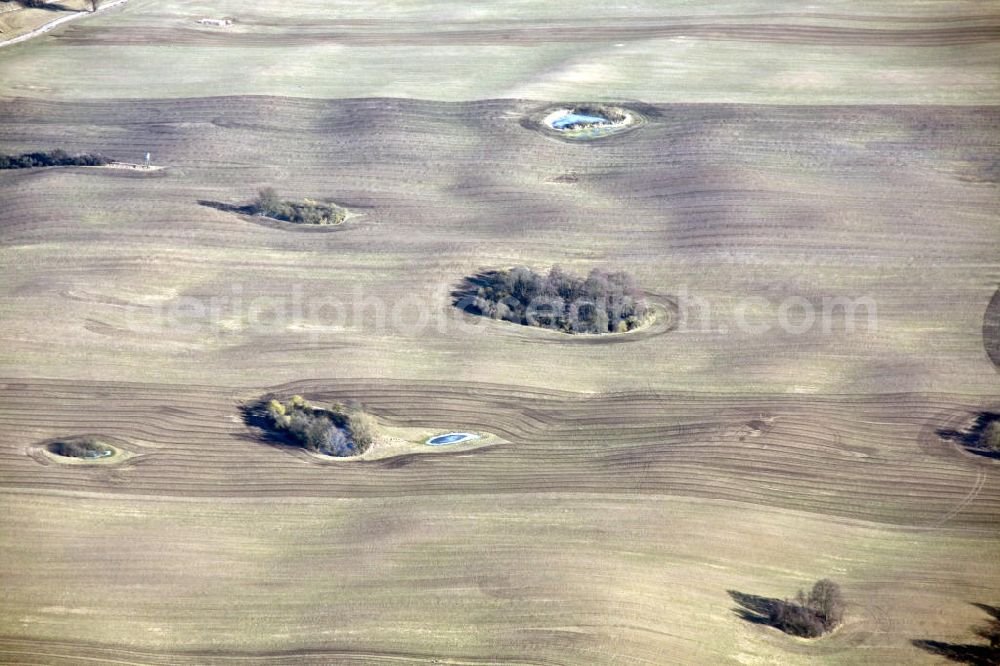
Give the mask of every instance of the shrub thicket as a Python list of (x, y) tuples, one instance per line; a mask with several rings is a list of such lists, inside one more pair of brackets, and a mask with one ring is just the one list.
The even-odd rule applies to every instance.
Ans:
[(979, 441), (980, 448), (995, 452), (1000, 452), (1000, 420), (995, 419), (990, 421), (983, 429)]
[(355, 444), (363, 451), (370, 447), (378, 435), (378, 427), (377, 422), (373, 416), (359, 410), (352, 410), (346, 412), (347, 424), (346, 428)]
[(292, 201), (282, 200), (273, 188), (264, 188), (259, 191), (257, 197), (249, 207), (250, 213), (299, 224), (310, 224), (317, 225), (338, 224), (344, 221), (347, 212), (339, 206), (314, 201), (307, 199), (300, 201)]
[(40, 167), (65, 166), (103, 166), (111, 163), (112, 161), (100, 155), (92, 154), (71, 155), (62, 150), (58, 149), (50, 152), (35, 152), (18, 155), (10, 155), (0, 154), (0, 169), (16, 169)]
[(316, 407), (299, 396), (294, 396), (285, 403), (273, 399), (269, 401), (264, 410), (274, 429), (286, 433), (307, 450), (340, 457), (359, 455), (371, 446), (378, 434), (377, 422), (374, 417), (358, 409), (351, 409), (337, 403), (328, 409)]
[(467, 279), (464, 289), (457, 293), (457, 305), (485, 316), (525, 325), (549, 328), (569, 333), (596, 333), (625, 332), (641, 325), (648, 313), (643, 295), (632, 276), (623, 271), (609, 272), (594, 269), (585, 279), (568, 273), (556, 266), (545, 276), (524, 267), (489, 272)]
[(1000, 457), (1000, 412), (994, 411), (984, 411), (977, 414), (974, 421), (967, 427), (961, 430), (948, 428), (936, 430), (936, 434), (945, 440), (949, 440), (961, 445), (968, 451), (975, 454), (996, 459)]
[(57, 455), (68, 457), (83, 458), (91, 458), (104, 457), (112, 454), (114, 450), (106, 444), (94, 438), (86, 437), (80, 437), (71, 439), (57, 441), (50, 445), (50, 450)]
[(784, 600), (776, 600), (771, 607), (769, 620), (771, 625), (793, 635), (812, 638), (820, 636), (839, 625), (843, 618), (844, 604), (839, 586), (832, 581), (825, 579), (816, 582), (808, 594), (801, 590), (794, 601)]

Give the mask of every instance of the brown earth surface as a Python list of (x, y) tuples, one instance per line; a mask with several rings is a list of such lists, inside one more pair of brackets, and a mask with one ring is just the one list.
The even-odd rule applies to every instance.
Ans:
[[(557, 100), (450, 103), (389, 99), (323, 101), (265, 97), (68, 102), (0, 100), (0, 142), (8, 153), (57, 147), (136, 162), (149, 150), (162, 172), (64, 168), (0, 172), (0, 378), (0, 588), (0, 660), (21, 663), (610, 663), (937, 663), (914, 639), (969, 642), (980, 604), (1000, 600), (996, 563), (1000, 494), (996, 463), (966, 455), (935, 431), (967, 426), (981, 410), (996, 409), (999, 378), (984, 347), (984, 319), (999, 282), (995, 160), (1000, 114), (994, 107), (642, 105), (646, 126), (587, 145), (563, 143), (522, 127), (523, 117)], [(657, 303), (676, 303), (686, 291), (711, 305), (711, 326), (701, 331), (694, 313), (685, 328), (607, 340), (564, 336), (456, 315), (447, 295), (466, 274), (517, 263), (629, 269)], [(365, 462), (333, 469), (257, 440), (240, 418), (239, 405), (270, 392), (357, 401), (390, 425), (493, 432), (509, 442), (475, 450)], [(839, 580), (849, 601), (846, 626), (822, 642), (799, 641), (738, 618), (726, 590), (783, 597), (823, 576)], [(266, 184), (291, 197), (333, 198), (360, 215), (330, 234), (288, 233), (200, 203), (243, 204)], [(776, 325), (778, 304), (793, 297), (818, 306), (826, 296), (869, 297), (877, 304), (877, 326), (790, 333)], [(105, 432), (135, 455), (114, 467), (43, 464), (31, 447), (52, 437)], [(737, 308), (749, 298), (766, 299), (748, 318), (772, 327), (762, 334), (735, 326)]]
[[(318, 402), (357, 399), (382, 419), (397, 425), (433, 427), (442, 424), (497, 432), (513, 443), (452, 455), (381, 460), (337, 469), (333, 475), (325, 465), (304, 465), (292, 448), (262, 445), (242, 421), (233, 418), (242, 400), (254, 397), (234, 388), (51, 381), (16, 382), (2, 386), (5, 464), (0, 483), (10, 489), (192, 497), (407, 497), (444, 494), (509, 495), (538, 492), (693, 496), (750, 503), (913, 527), (940, 526), (997, 529), (1000, 482), (992, 460), (972, 461), (936, 436), (934, 430), (990, 404), (965, 397), (915, 394), (831, 398), (621, 393), (587, 396), (506, 385), (423, 382), (366, 381), (332, 378), (267, 388), (305, 395)], [(45, 464), (22, 453), (39, 433), (31, 405), (47, 405), (46, 429), (100, 429), (131, 445), (136, 456), (124, 467), (79, 469)], [(107, 407), (98, 417), (93, 414), (95, 401)]]

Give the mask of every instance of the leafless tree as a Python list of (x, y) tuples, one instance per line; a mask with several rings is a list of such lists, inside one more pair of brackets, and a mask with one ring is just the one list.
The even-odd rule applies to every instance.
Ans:
[(827, 630), (831, 629), (839, 625), (843, 618), (844, 608), (844, 603), (840, 587), (830, 579), (823, 579), (815, 583), (808, 597), (807, 607), (813, 610), (819, 617)]
[(257, 196), (252, 205), (256, 214), (269, 215), (273, 215), (280, 209), (282, 202), (275, 189), (271, 187), (260, 188)]
[(825, 579), (816, 582), (808, 595), (801, 589), (794, 600), (774, 601), (770, 609), (770, 624), (792, 635), (814, 638), (832, 630), (842, 622), (844, 611), (844, 602), (839, 586), (831, 580)]

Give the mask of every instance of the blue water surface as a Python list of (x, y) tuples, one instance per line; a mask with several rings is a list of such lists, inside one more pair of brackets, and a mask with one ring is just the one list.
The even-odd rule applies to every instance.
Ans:
[(432, 438), (427, 441), (427, 444), (434, 446), (445, 445), (474, 439), (478, 439), (479, 436), (471, 433), (447, 433), (449, 434), (440, 435)]
[(586, 123), (595, 124), (606, 124), (611, 123), (609, 119), (601, 116), (583, 115), (570, 113), (560, 117), (552, 122), (552, 127), (558, 129), (562, 129), (575, 124), (582, 124)]

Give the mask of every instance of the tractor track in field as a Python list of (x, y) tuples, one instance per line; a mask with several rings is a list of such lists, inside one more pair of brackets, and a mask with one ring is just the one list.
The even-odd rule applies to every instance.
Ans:
[(251, 25), (241, 25), (241, 30), (214, 31), (190, 27), (181, 29), (155, 26), (141, 27), (126, 32), (112, 28), (85, 27), (59, 35), (60, 41), (75, 45), (98, 43), (102, 45), (155, 44), (232, 47), (242, 45), (298, 46), (329, 44), (369, 47), (376, 46), (477, 45), (537, 45), (553, 43), (598, 43), (681, 38), (708, 40), (850, 46), (914, 46), (937, 47), (991, 43), (1000, 38), (1000, 26), (995, 19), (986, 18), (957, 26), (865, 28), (814, 24), (762, 23), (711, 23), (691, 21), (649, 22), (643, 25), (535, 25), (528, 27), (469, 28), (457, 25), (446, 30), (428, 30), (410, 31), (399, 29), (378, 30), (376, 25), (358, 29), (357, 25), (326, 28), (320, 25), (281, 26), (281, 31), (256, 32)]
[[(390, 459), (336, 469), (307, 464), (259, 441), (235, 416), (240, 403), (260, 395), (246, 389), (24, 380), (9, 383), (0, 390), (0, 486), (25, 491), (105, 492), (143, 495), (254, 497), (332, 496), (361, 497), (490, 493), (500, 495), (545, 492), (633, 493), (639, 495), (678, 495), (722, 499), (896, 524), (996, 528), (1000, 503), (1000, 483), (982, 473), (971, 493), (965, 479), (974, 461), (934, 455), (916, 443), (925, 425), (921, 414), (975, 409), (961, 399), (935, 395), (893, 395), (854, 397), (754, 397), (648, 393), (580, 394), (492, 384), (331, 380), (304, 381), (260, 390), (302, 394), (316, 401), (357, 400), (389, 423), (408, 426), (481, 429), (499, 434), (511, 443), (463, 455), (447, 454), (410, 460), (400, 467)], [(39, 465), (24, 448), (46, 437), (102, 431), (125, 442), (139, 457), (135, 464), (111, 471)], [(740, 438), (737, 432), (765, 412), (775, 417), (773, 425), (756, 436)], [(878, 455), (856, 455), (859, 443), (872, 447)]]
[[(144, 650), (82, 642), (35, 640), (0, 636), (0, 659), (21, 664), (65, 664), (100, 663), (121, 665), (208, 666), (238, 662), (245, 664), (328, 664), (332, 663), (397, 664), (447, 664), (457, 666), (484, 666), (495, 662), (491, 660), (450, 656), (444, 659), (432, 655), (406, 652), (368, 651), (357, 649), (298, 649), (283, 651), (166, 651)], [(526, 666), (543, 666), (558, 663), (550, 660), (517, 661)]]

